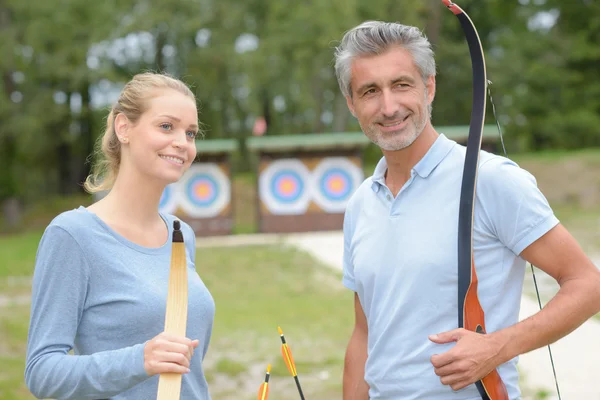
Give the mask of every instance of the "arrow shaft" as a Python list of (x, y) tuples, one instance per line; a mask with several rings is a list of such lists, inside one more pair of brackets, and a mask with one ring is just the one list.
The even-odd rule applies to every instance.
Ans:
[(296, 384), (297, 387), (300, 395), (300, 398), (303, 400), (305, 400), (304, 396), (299, 380), (298, 375), (294, 376), (294, 377)]

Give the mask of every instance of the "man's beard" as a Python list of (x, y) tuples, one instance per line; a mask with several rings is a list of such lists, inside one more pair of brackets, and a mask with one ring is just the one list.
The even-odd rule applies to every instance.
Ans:
[[(377, 123), (372, 124), (366, 127), (362, 127), (365, 134), (371, 141), (383, 150), (390, 151), (396, 151), (401, 150), (411, 145), (423, 131), (427, 122), (429, 115), (427, 107), (425, 107), (422, 117), (419, 121), (415, 121), (410, 115), (407, 125), (399, 131), (391, 132), (381, 132)], [(388, 119), (389, 121), (398, 120), (398, 115), (394, 115), (393, 117)], [(385, 123), (385, 121), (380, 121), (381, 123)]]

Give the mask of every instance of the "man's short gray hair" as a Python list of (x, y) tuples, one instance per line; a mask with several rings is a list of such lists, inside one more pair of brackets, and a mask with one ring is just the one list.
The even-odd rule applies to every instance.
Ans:
[(341, 92), (346, 96), (352, 97), (351, 80), (351, 65), (354, 58), (361, 56), (376, 55), (381, 54), (393, 46), (399, 46), (407, 50), (412, 54), (415, 63), (425, 84), (429, 76), (435, 76), (436, 70), (434, 55), (429, 41), (418, 28), (397, 23), (374, 21), (366, 21), (345, 33), (340, 44), (335, 51), (335, 70)]

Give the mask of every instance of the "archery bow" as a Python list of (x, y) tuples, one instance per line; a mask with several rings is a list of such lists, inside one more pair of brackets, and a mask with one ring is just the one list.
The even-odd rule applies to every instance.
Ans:
[[(479, 37), (474, 25), (468, 15), (457, 5), (449, 0), (441, 0), (458, 18), (465, 34), (469, 49), (471, 58), (473, 78), (473, 99), (471, 116), (462, 181), (459, 209), (458, 240), (458, 323), (459, 327), (480, 333), (486, 333), (484, 312), (480, 304), (477, 293), (478, 283), (473, 255), (473, 222), (477, 174), (482, 138), (486, 106), (486, 97), (487, 81), (484, 54)], [(506, 388), (498, 372), (495, 369), (475, 384), (483, 400), (509, 400)]]

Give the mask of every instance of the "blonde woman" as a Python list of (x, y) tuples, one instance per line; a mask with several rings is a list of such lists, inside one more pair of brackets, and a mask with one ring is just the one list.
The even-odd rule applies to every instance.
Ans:
[(159, 374), (167, 372), (183, 374), (181, 398), (210, 399), (202, 365), (211, 335), (214, 313), (214, 300), (195, 269), (195, 238), (191, 227), (181, 222), (187, 252), (190, 311), (187, 324), (187, 337), (172, 336), (163, 332), (168, 284), (173, 216), (159, 213), (159, 200), (165, 187), (181, 178), (196, 156), (195, 141), (199, 128), (195, 96), (183, 82), (163, 74), (145, 73), (135, 76), (124, 88), (108, 116), (106, 130), (101, 140), (102, 159), (85, 183), (85, 188), (92, 193), (102, 190), (110, 190), (103, 199), (88, 207), (81, 207), (58, 215), (45, 230), (38, 249), (32, 291), (32, 301), (25, 374), (26, 382), (32, 393), (40, 398), (81, 399), (147, 399), (156, 397)]

